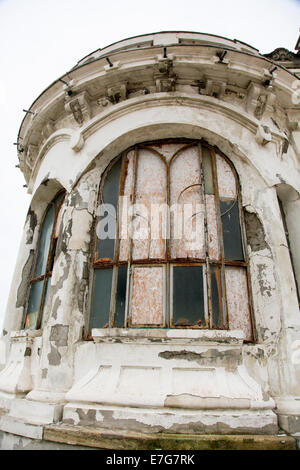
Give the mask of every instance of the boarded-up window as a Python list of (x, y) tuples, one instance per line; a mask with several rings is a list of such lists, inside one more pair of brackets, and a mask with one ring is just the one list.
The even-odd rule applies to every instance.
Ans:
[[(245, 257), (239, 195), (239, 187), (234, 169), (225, 157), (207, 145), (196, 141), (174, 139), (167, 141), (140, 144), (121, 155), (104, 173), (100, 187), (98, 220), (95, 243), (91, 327), (148, 327), (243, 329), (245, 340), (252, 340), (250, 297), (248, 291), (247, 261)], [(241, 297), (239, 302), (235, 301), (239, 293)], [(105, 223), (113, 226), (104, 228)]]

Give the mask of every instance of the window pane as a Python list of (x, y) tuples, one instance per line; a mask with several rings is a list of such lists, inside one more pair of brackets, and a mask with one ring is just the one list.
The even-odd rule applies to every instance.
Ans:
[(214, 193), (214, 187), (212, 169), (211, 160), (211, 156), (210, 151), (206, 147), (202, 147), (202, 162), (204, 181), (205, 190), (205, 194), (208, 194), (213, 195)]
[(35, 282), (31, 284), (29, 301), (28, 305), (28, 309), (25, 324), (25, 329), (35, 329), (36, 327), (39, 310), (40, 308), (42, 292), (43, 288), (44, 280), (40, 280), (42, 281)]
[(53, 204), (48, 209), (42, 225), (42, 231), (41, 229), (39, 248), (38, 259), (35, 274), (36, 278), (46, 273), (49, 250), (55, 214)]
[(114, 327), (124, 327), (126, 299), (127, 274), (127, 265), (125, 266), (120, 266), (118, 269), (117, 291), (116, 294), (116, 305), (115, 310)]
[(212, 326), (218, 328), (224, 327), (223, 312), (223, 295), (222, 284), (221, 271), (220, 267), (216, 266), (210, 266), (211, 280), (211, 290), (212, 312)]
[(105, 219), (104, 228), (103, 232), (107, 232), (107, 238), (99, 239), (98, 250), (98, 258), (108, 258), (113, 259), (114, 255), (114, 249), (116, 233), (116, 222), (119, 192), (120, 173), (121, 171), (122, 159), (120, 158), (113, 166), (107, 175), (104, 183), (102, 196), (104, 204), (113, 206), (115, 212), (111, 211), (110, 212), (104, 211), (100, 219), (100, 225), (102, 220)]
[(176, 326), (184, 326), (193, 325), (204, 326), (204, 300), (203, 277), (203, 266), (173, 266), (173, 324)]
[(243, 250), (240, 226), (238, 200), (230, 200), (224, 201), (220, 200), (220, 208), (222, 225), (223, 235), (224, 250), (225, 260), (244, 260)]
[[(108, 237), (106, 238), (99, 239), (98, 250), (99, 258), (106, 258), (112, 260), (114, 259), (115, 235), (116, 237), (116, 221), (115, 217), (107, 216), (105, 212), (104, 216), (105, 218), (105, 223), (103, 217), (102, 221), (103, 225), (103, 230), (101, 230), (101, 233), (106, 232)], [(98, 235), (99, 237), (99, 232)]]
[(92, 311), (92, 317), (91, 328), (101, 328), (109, 326), (110, 302), (111, 298), (111, 294), (112, 276), (113, 271), (112, 267), (107, 269), (95, 269), (94, 274), (93, 304)]

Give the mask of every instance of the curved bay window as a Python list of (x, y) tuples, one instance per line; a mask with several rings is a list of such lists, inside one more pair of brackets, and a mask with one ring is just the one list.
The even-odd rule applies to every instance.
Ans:
[(56, 247), (58, 236), (58, 231), (62, 213), (61, 209), (65, 193), (60, 191), (49, 205), (46, 211), (41, 227), (34, 273), (30, 281), (30, 289), (25, 322), (25, 329), (39, 329), (43, 324), (43, 316), (48, 297), (52, 272), (55, 257)]
[(153, 328), (190, 328), (243, 329), (245, 340), (252, 341), (251, 312), (246, 253), (244, 247), (244, 233), (237, 177), (231, 165), (223, 155), (209, 146), (198, 141), (170, 140), (136, 145), (113, 162), (104, 173), (100, 187), (99, 208), (94, 249), (94, 271), (90, 328), (120, 327)]

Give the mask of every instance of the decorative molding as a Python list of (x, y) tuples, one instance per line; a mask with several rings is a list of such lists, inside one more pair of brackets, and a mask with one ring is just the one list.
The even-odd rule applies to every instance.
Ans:
[(285, 48), (281, 47), (279, 47), (270, 53), (262, 55), (265, 57), (271, 59), (275, 61), (293, 61), (298, 58), (299, 59), (300, 59), (300, 55), (294, 53)]

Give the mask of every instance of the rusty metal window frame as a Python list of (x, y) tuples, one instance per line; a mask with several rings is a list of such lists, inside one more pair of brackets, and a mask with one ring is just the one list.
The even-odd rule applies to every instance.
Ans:
[[(109, 323), (105, 327), (114, 327), (114, 308), (118, 266), (128, 265), (127, 276), (126, 301), (124, 320), (124, 327), (138, 328), (142, 327), (153, 328), (183, 328), (183, 326), (172, 326), (172, 314), (173, 310), (172, 295), (173, 266), (184, 265), (195, 265), (204, 266), (202, 278), (207, 280), (204, 290), (207, 294), (205, 302), (205, 324), (201, 326), (197, 325), (190, 325), (185, 328), (229, 329), (227, 306), (227, 300), (225, 276), (225, 270), (227, 266), (244, 267), (247, 274), (247, 282), (249, 305), (251, 321), (251, 327), (254, 335), (254, 324), (249, 270), (246, 246), (246, 237), (238, 176), (233, 165), (227, 157), (218, 149), (201, 140), (181, 139), (163, 139), (138, 144), (128, 149), (110, 163), (102, 175), (99, 187), (99, 204), (102, 200), (102, 192), (106, 177), (111, 169), (118, 159), (122, 158), (122, 165), (121, 169), (119, 195), (123, 195), (127, 168), (126, 159), (128, 153), (134, 150), (133, 165), (133, 205), (136, 201), (136, 195), (138, 160), (139, 149), (146, 149), (157, 155), (165, 163), (167, 184), (166, 193), (166, 203), (170, 208), (170, 188), (171, 180), (170, 170), (172, 164), (182, 151), (188, 148), (197, 146), (198, 150), (200, 170), (200, 183), (190, 186), (199, 186), (204, 213), (205, 258), (178, 258), (172, 259), (170, 252), (170, 237), (166, 238), (165, 258), (132, 259), (133, 239), (129, 240), (128, 261), (119, 261), (119, 254), (120, 243), (119, 234), (119, 218), (117, 214), (117, 222), (114, 259), (110, 261), (97, 258), (96, 248), (97, 239), (94, 233), (93, 251), (96, 255), (93, 259), (93, 269), (113, 268), (113, 274), (111, 294), (111, 307), (109, 317)], [(165, 266), (165, 273), (163, 293), (164, 297), (164, 321), (162, 325), (131, 325), (131, 308), (133, 272), (136, 266)], [(243, 256), (243, 260), (229, 260), (225, 258), (222, 228), (222, 215), (220, 211), (216, 153), (230, 166), (235, 179), (236, 187), (236, 194), (234, 204), (238, 204), (238, 214)], [(218, 238), (219, 259), (210, 259), (208, 251), (207, 213), (202, 152), (204, 148), (208, 150), (210, 156), (217, 224)], [(222, 296), (221, 300), (222, 306), (222, 326), (218, 327), (212, 323), (211, 275), (214, 267), (218, 268), (220, 272), (220, 280)], [(179, 143), (183, 144), (168, 161), (163, 154), (153, 147), (166, 143)], [(170, 220), (168, 220), (168, 230), (170, 235)], [(187, 186), (181, 193), (189, 188)], [(93, 292), (91, 292), (91, 300), (93, 297)]]
[[(43, 215), (40, 227), (38, 241), (35, 256), (35, 260), (29, 282), (28, 296), (27, 296), (25, 312), (23, 320), (23, 329), (28, 329), (27, 321), (30, 296), (33, 285), (38, 282), (43, 281), (42, 291), (39, 308), (36, 321), (35, 329), (40, 329), (42, 326), (48, 280), (51, 278), (55, 259), (57, 241), (58, 237), (56, 234), (58, 218), (65, 198), (65, 190), (60, 190), (48, 205)], [(41, 240), (42, 232), (46, 216), (51, 206), (54, 210), (54, 218), (51, 233), (46, 265), (44, 274), (38, 277), (33, 276), (36, 271), (39, 258), (41, 251)], [(57, 200), (61, 197), (61, 199), (57, 205)]]

